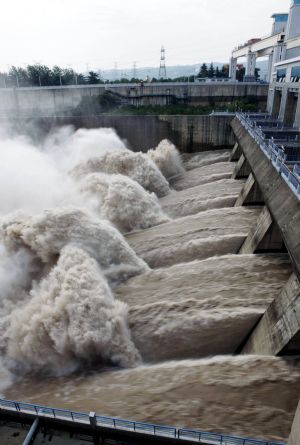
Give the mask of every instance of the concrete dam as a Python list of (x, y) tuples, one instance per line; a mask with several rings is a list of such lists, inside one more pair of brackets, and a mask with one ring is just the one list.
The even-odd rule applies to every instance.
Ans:
[[(1, 200), (0, 210), (1, 366), (1, 407), (3, 411), (7, 399), (118, 418), (271, 441), (288, 442), (291, 429), (290, 444), (298, 445), (297, 416), (292, 429), (300, 391), (299, 333), (300, 209), (299, 193), (276, 169), (273, 162), (262, 150), (251, 123), (251, 116), (214, 116), (229, 127), (226, 147), (200, 145), (191, 153), (167, 140), (139, 151), (130, 151), (113, 130), (105, 128), (73, 129), (64, 126), (50, 131), (39, 146), (33, 138), (2, 134), (0, 145), (4, 168), (0, 183), (9, 200)], [(57, 435), (52, 425), (51, 433), (45, 429), (37, 432), (34, 443)], [(0, 427), (4, 437), (11, 437), (12, 426), (2, 423)], [(21, 431), (25, 439), (28, 430)]]
[[(238, 83), (227, 79), (227, 81), (194, 83), (183, 82), (177, 83), (172, 82), (135, 84), (131, 83), (126, 84), (74, 85), (50, 87), (26, 87), (6, 88), (0, 87), (0, 117), (36, 117), (51, 117), (74, 116), (74, 110), (87, 100), (94, 98), (99, 98), (105, 93), (109, 93), (124, 105), (143, 106), (161, 106), (173, 104), (193, 105), (199, 105), (203, 106), (215, 104), (216, 106), (227, 105), (237, 100), (253, 98), (260, 108), (265, 108), (268, 92), (268, 84), (248, 82)], [(87, 115), (93, 116), (94, 112), (90, 110)], [(79, 115), (85, 115), (81, 111)]]

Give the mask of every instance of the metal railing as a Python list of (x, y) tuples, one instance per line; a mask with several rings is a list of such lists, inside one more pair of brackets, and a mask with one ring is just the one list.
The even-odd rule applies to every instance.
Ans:
[[(295, 195), (296, 195), (300, 201), (300, 178), (298, 173), (296, 174), (294, 173), (300, 171), (300, 169), (295, 170), (296, 164), (293, 171), (290, 170), (286, 164), (287, 158), (282, 148), (275, 144), (273, 138), (267, 140), (261, 128), (254, 123), (247, 114), (240, 112), (236, 114), (237, 118), (239, 119), (241, 123), (251, 136), (257, 143), (266, 156), (270, 159), (273, 165), (276, 169), (281, 175)], [(288, 164), (292, 164), (296, 161), (292, 161)]]
[(219, 434), (202, 431), (159, 425), (104, 416), (99, 416), (94, 413), (85, 413), (53, 408), (49, 407), (4, 399), (0, 399), (0, 410), (11, 411), (41, 417), (64, 420), (68, 421), (113, 429), (120, 431), (124, 431), (164, 437), (173, 439), (198, 442), (213, 445), (286, 445), (282, 443), (255, 439), (245, 438), (223, 434)]

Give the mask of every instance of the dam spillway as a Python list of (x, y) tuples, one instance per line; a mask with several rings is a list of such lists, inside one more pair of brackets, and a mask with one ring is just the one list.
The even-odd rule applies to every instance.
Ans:
[[(117, 225), (121, 218), (131, 218), (129, 226), (135, 228), (129, 233), (124, 229), (124, 241), (115, 229), (107, 229), (107, 222), (101, 226), (101, 233), (94, 215), (98, 201), (91, 216), (72, 210), (48, 211), (45, 217), (41, 209), (27, 220), (21, 215), (5, 218), (0, 229), (6, 246), (13, 248), (20, 245), (27, 253), (34, 254), (36, 271), (30, 272), (38, 283), (31, 293), (35, 301), (25, 300), (25, 312), (10, 312), (6, 307), (1, 309), (10, 336), (2, 346), (4, 361), (14, 373), (13, 381), (1, 390), (5, 397), (79, 410), (94, 410), (101, 414), (159, 423), (171, 424), (233, 434), (252, 436), (254, 424), (256, 437), (278, 440), (287, 440), (298, 398), (300, 386), (300, 372), (298, 359), (249, 355), (235, 356), (269, 305), (285, 285), (292, 273), (292, 266), (287, 252), (268, 252), (256, 254), (239, 254), (240, 249), (257, 222), (262, 206), (234, 206), (245, 184), (245, 179), (232, 179), (236, 163), (230, 162), (228, 149), (183, 156), (185, 168), (167, 180), (145, 162), (143, 171), (151, 172), (151, 183), (122, 161), (128, 180), (121, 183), (132, 198), (125, 204), (120, 201), (120, 188), (115, 188), (107, 176), (116, 174), (120, 164), (111, 157), (105, 172), (100, 174), (93, 168), (93, 185), (101, 196), (100, 210)], [(97, 349), (98, 320), (93, 315), (92, 297), (101, 291), (106, 296), (101, 304), (108, 310), (102, 315), (104, 321), (103, 336), (107, 337), (102, 349)], [(143, 203), (139, 212), (148, 212), (152, 227), (140, 227), (145, 223), (130, 211), (137, 202)], [(69, 357), (63, 368), (53, 368), (57, 376), (44, 375), (51, 358), (58, 363), (62, 355)], [(160, 187), (161, 195), (154, 204), (143, 191)], [(39, 341), (34, 345), (36, 356), (31, 356), (25, 341), (34, 341), (38, 335)], [(116, 369), (113, 365), (126, 363), (130, 351), (132, 369)], [(15, 331), (22, 319), (29, 327)], [(126, 305), (126, 323), (120, 322), (124, 314), (122, 305)], [(101, 265), (101, 289), (97, 268), (96, 262)], [(3, 381), (12, 377), (3, 368)], [(85, 169), (90, 160), (79, 159)], [(72, 205), (78, 205), (77, 196), (72, 198)], [(68, 165), (68, 171), (74, 172), (75, 165)], [(84, 331), (85, 338), (81, 339), (80, 328)], [(111, 303), (111, 290), (116, 300)], [(24, 363), (17, 363), (21, 356)]]

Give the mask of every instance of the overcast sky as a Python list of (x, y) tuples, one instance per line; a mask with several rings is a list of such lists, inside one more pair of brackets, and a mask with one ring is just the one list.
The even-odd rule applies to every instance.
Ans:
[(66, 67), (69, 65), (78, 70), (95, 69), (110, 69), (117, 61), (119, 69), (132, 67), (135, 60), (138, 67), (159, 65), (161, 44), (166, 47), (166, 65), (172, 65), (216, 61), (222, 62), (227, 61), (234, 46), (251, 38), (268, 34), (271, 28), (272, 21), (270, 17), (273, 12), (288, 12), (290, 0), (127, 0), (2, 0), (0, 10), (0, 69), (5, 70), (11, 65), (23, 66), (30, 63), (38, 62), (52, 66), (56, 64)]

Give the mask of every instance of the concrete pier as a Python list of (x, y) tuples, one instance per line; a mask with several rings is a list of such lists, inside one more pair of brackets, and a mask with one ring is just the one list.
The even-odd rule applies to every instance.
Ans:
[(246, 158), (245, 157), (242, 153), (235, 167), (234, 171), (232, 175), (232, 179), (237, 179), (248, 178), (248, 177), (251, 172), (251, 170)]
[(292, 274), (286, 285), (270, 305), (247, 342), (243, 349), (243, 353), (267, 355), (279, 355), (300, 354), (300, 284), (295, 274)]
[(296, 411), (295, 418), (292, 427), (291, 433), (289, 438), (288, 445), (300, 445), (300, 400), (299, 403), (298, 407)]
[(250, 229), (249, 233), (239, 252), (241, 254), (247, 254), (267, 252), (285, 252), (285, 247), (278, 228), (276, 223), (272, 219), (272, 217), (267, 207), (265, 206), (258, 217), (256, 225)]
[(284, 180), (274, 167), (272, 163), (261, 150), (259, 146), (242, 125), (236, 117), (231, 124), (237, 141), (241, 147), (244, 156), (247, 161), (263, 195), (264, 201), (273, 219), (277, 224), (284, 243), (289, 253), (294, 266), (296, 275), (300, 278), (300, 202)]
[(262, 205), (264, 204), (264, 200), (262, 194), (256, 181), (252, 173), (251, 172), (243, 188), (240, 193), (238, 198), (235, 204), (235, 206), (258, 205)]
[[(252, 354), (274, 355), (299, 354), (300, 350), (300, 287), (299, 283), (300, 271), (300, 201), (296, 196), (252, 137), (236, 117), (231, 124), (236, 138), (236, 142), (241, 147), (243, 154), (238, 164), (242, 165), (247, 162), (252, 172), (252, 177), (248, 178), (243, 195), (247, 195), (247, 190), (253, 186), (253, 178), (257, 183), (266, 206), (261, 213), (255, 228), (251, 230), (239, 253), (251, 253), (263, 251), (274, 251), (286, 248), (293, 263), (294, 272), (287, 283), (278, 296), (274, 294), (274, 300), (268, 308), (260, 321), (244, 345), (242, 352)], [(241, 202), (243, 198), (238, 198)]]
[(235, 162), (239, 160), (241, 155), (242, 155), (242, 151), (238, 143), (236, 142), (230, 155), (229, 160), (231, 162)]

